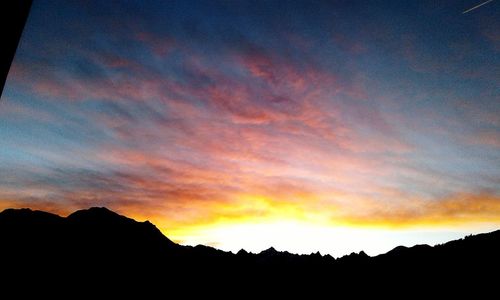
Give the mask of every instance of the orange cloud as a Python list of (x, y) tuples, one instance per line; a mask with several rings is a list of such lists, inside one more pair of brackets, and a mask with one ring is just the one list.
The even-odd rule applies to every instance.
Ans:
[(467, 140), (470, 144), (477, 145), (489, 146), (491, 147), (500, 148), (500, 132), (492, 130), (490, 131), (484, 131), (479, 133), (475, 135), (467, 136)]
[(359, 211), (353, 211), (353, 209), (345, 209), (338, 218), (342, 221), (352, 225), (367, 226), (398, 227), (430, 226), (476, 224), (481, 223), (500, 223), (500, 196), (493, 194), (484, 192), (476, 194), (455, 194), (439, 199), (420, 199), (414, 197), (386, 202), (382, 201), (364, 200)]

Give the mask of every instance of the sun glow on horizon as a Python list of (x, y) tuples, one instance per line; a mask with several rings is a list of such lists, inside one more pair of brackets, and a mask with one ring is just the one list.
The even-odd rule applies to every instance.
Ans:
[(258, 253), (273, 246), (277, 251), (286, 251), (299, 254), (307, 254), (319, 252), (323, 255), (329, 254), (336, 258), (355, 252), (363, 251), (372, 256), (384, 253), (400, 245), (408, 247), (419, 244), (435, 245), (463, 237), (469, 234), (480, 233), (498, 229), (494, 224), (484, 224), (472, 227), (410, 228), (395, 229), (375, 227), (374, 228), (319, 224), (294, 220), (276, 220), (274, 221), (250, 222), (219, 224), (196, 227), (190, 229), (178, 231), (166, 231), (174, 241), (184, 245), (205, 245), (235, 253), (242, 249), (250, 252)]
[[(396, 207), (388, 212), (377, 211), (378, 207), (366, 199), (345, 197), (350, 207), (358, 207), (362, 210), (359, 216), (344, 214), (346, 207), (327, 201), (320, 196), (299, 195), (300, 201), (282, 201), (283, 197), (267, 195), (249, 194), (240, 194), (230, 201), (232, 205), (215, 205), (213, 215), (219, 216), (198, 222), (179, 224), (165, 223), (158, 219), (161, 230), (170, 238), (179, 244), (195, 246), (204, 245), (235, 253), (242, 249), (256, 253), (272, 247), (280, 251), (286, 251), (299, 254), (307, 254), (319, 252), (324, 255), (329, 254), (336, 257), (362, 251), (372, 256), (384, 253), (398, 246), (411, 246), (419, 244), (435, 245), (463, 237), (469, 234), (481, 233), (496, 230), (499, 224), (497, 198), (488, 195), (478, 196), (458, 195), (451, 200), (445, 199), (436, 203), (421, 204), (413, 203), (420, 208), (426, 206), (429, 212), (413, 211), (411, 207)], [(487, 204), (491, 209), (491, 215), (482, 214), (476, 215), (477, 208)], [(370, 218), (365, 218), (362, 214), (368, 214)]]

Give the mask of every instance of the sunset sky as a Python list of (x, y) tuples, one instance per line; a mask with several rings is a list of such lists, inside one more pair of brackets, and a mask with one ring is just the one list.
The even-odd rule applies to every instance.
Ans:
[(0, 101), (0, 209), (15, 207), (41, 209), (65, 215), (77, 209), (101, 205), (139, 220), (151, 220), (169, 238), (183, 244), (204, 244), (235, 252), (242, 248), (256, 252), (271, 247), (297, 253), (319, 252), (337, 257), (360, 249), (372, 255), (384, 252), (396, 246), (444, 242), (467, 234), (500, 229), (500, 1), (494, 1), (462, 14), (482, 1), (140, 1), (39, 1), (35, 0)]

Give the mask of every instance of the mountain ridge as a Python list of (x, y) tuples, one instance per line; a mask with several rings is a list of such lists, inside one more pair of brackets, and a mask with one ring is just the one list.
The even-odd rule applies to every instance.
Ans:
[[(14, 216), (24, 218), (29, 216), (37, 218), (46, 217), (55, 220), (72, 220), (79, 221), (86, 218), (93, 222), (100, 220), (105, 222), (111, 219), (119, 220), (122, 222), (130, 222), (142, 226), (148, 227), (160, 234), (172, 243), (180, 247), (193, 248), (200, 247), (213, 249), (220, 252), (229, 253), (236, 255), (240, 252), (240, 255), (244, 254), (255, 255), (263, 254), (270, 255), (277, 255), (281, 254), (301, 256), (320, 256), (325, 257), (329, 256), (336, 260), (355, 255), (366, 256), (373, 258), (381, 256), (391, 255), (397, 252), (403, 252), (410, 251), (415, 248), (432, 248), (474, 237), (492, 234), (500, 236), (500, 229), (478, 234), (471, 234), (461, 238), (432, 246), (427, 244), (419, 244), (411, 246), (397, 246), (387, 252), (371, 256), (367, 254), (362, 250), (358, 252), (354, 252), (335, 258), (328, 254), (322, 254), (318, 251), (305, 254), (292, 253), (288, 251), (281, 251), (277, 250), (272, 246), (259, 252), (253, 252), (242, 248), (236, 253), (219, 249), (215, 247), (200, 244), (193, 246), (186, 246), (175, 243), (166, 236), (152, 223), (148, 220), (144, 221), (137, 221), (133, 219), (117, 213), (105, 207), (89, 207), (91, 208), (77, 210), (65, 217), (60, 216), (56, 214), (40, 210), (35, 210), (28, 208), (7, 208), (0, 212), (0, 222), (3, 217), (8, 218)], [(98, 225), (105, 225), (100, 223)]]
[[(500, 230), (471, 236), (434, 246), (418, 245), (411, 247), (399, 246), (386, 253), (371, 257), (362, 251), (337, 258), (317, 252), (306, 255), (294, 254), (271, 247), (256, 254), (242, 249), (235, 254), (204, 245), (186, 246), (176, 244), (162, 234), (150, 221), (139, 222), (104, 208), (93, 208), (86, 210), (80, 210), (64, 217), (41, 211), (26, 209), (7, 209), (0, 213), (0, 257), (7, 258), (2, 265), (5, 274), (16, 274), (31, 283), (45, 280), (47, 271), (55, 269), (64, 271), (55, 278), (70, 285), (82, 282), (88, 287), (111, 278), (132, 286), (143, 287), (155, 283), (154, 289), (162, 287), (163, 282), (171, 282), (174, 286), (190, 283), (196, 285), (230, 285), (239, 289), (248, 288), (249, 283), (276, 292), (293, 294), (296, 290), (322, 292), (333, 283), (339, 291), (349, 291), (354, 285), (373, 286), (384, 285), (388, 281), (403, 287), (411, 288), (411, 282), (426, 282), (427, 288), (441, 288), (448, 287), (443, 278), (455, 284), (483, 284), (495, 277), (488, 277), (483, 270), (500, 268)], [(282, 290), (283, 286), (292, 286), (291, 290)]]

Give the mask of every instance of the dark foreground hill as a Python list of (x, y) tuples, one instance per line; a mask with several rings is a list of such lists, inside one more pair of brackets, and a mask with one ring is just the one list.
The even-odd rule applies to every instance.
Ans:
[(131, 292), (152, 293), (164, 292), (170, 295), (200, 295), (236, 298), (251, 296), (265, 298), (271, 293), (278, 296), (317, 295), (328, 295), (330, 299), (349, 292), (350, 296), (396, 294), (403, 298), (429, 293), (458, 294), (466, 290), (486, 293), (495, 292), (500, 270), (500, 231), (472, 236), (433, 247), (422, 245), (409, 248), (398, 247), (385, 254), (374, 257), (367, 256), (364, 252), (356, 253), (337, 259), (319, 254), (297, 255), (286, 252), (279, 252), (272, 248), (257, 254), (248, 253), (243, 250), (235, 254), (204, 246), (189, 247), (175, 244), (166, 237), (151, 223), (135, 221), (104, 208), (91, 208), (78, 211), (65, 218), (45, 212), (26, 209), (8, 209), (0, 213), (0, 231), (1, 285), (22, 292), (56, 293), (65, 290), (85, 292), (106, 290), (116, 295)]

